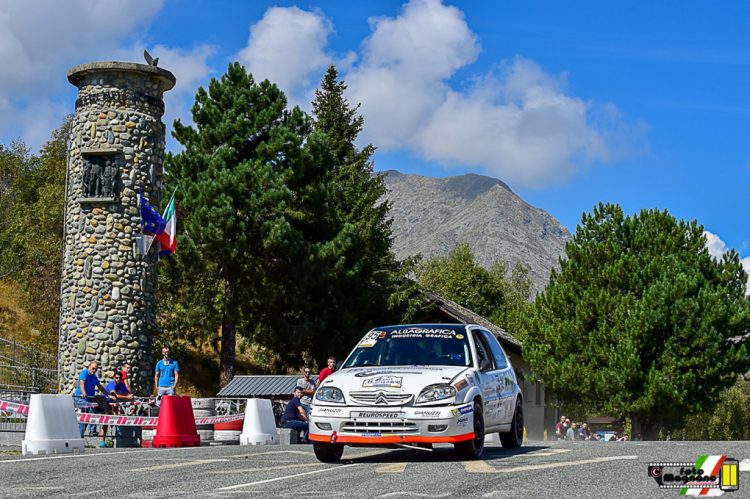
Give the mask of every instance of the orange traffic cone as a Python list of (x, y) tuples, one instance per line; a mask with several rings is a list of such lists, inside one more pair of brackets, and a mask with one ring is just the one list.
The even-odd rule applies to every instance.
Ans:
[(165, 396), (162, 398), (157, 428), (153, 440), (153, 447), (195, 447), (200, 446), (200, 437), (197, 432), (191, 404), (190, 396)]

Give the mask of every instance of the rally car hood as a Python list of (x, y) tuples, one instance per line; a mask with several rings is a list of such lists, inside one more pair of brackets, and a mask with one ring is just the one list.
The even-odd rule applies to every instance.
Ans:
[(449, 384), (458, 376), (471, 368), (460, 366), (389, 366), (387, 367), (373, 367), (349, 368), (338, 371), (326, 378), (320, 386), (334, 386), (342, 390), (345, 394), (354, 391), (383, 391), (403, 393), (419, 394), (426, 386), (434, 384)]

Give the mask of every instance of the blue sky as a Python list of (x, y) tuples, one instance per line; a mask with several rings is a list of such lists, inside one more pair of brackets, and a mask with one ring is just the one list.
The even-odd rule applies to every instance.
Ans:
[(240, 60), (258, 79), (269, 78), (280, 85), (292, 102), (306, 108), (327, 64), (335, 63), (350, 86), (350, 100), (361, 103), (367, 125), (362, 138), (377, 146), (376, 167), (437, 177), (473, 172), (501, 178), (528, 202), (549, 212), (573, 232), (582, 215), (600, 201), (619, 203), (629, 214), (644, 208), (666, 209), (679, 218), (699, 220), (709, 233), (709, 245), (714, 255), (733, 247), (743, 256), (750, 256), (750, 239), (745, 224), (745, 191), (750, 182), (750, 28), (750, 6), (745, 2), (541, 2), (479, 1), (446, 3), (435, 0), (352, 2), (292, 2), (180, 0), (119, 2), (71, 0), (65, 2), (0, 0), (0, 144), (18, 136), (37, 149), (74, 106), (75, 90), (64, 77), (71, 66), (96, 60), (140, 60), (144, 46), (178, 77), (177, 87), (167, 95), (167, 126), (176, 118), (187, 120), (196, 88), (223, 73), (229, 61)]

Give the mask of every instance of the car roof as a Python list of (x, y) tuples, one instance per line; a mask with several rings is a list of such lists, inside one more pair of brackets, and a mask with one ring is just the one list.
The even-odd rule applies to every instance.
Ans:
[(478, 327), (482, 327), (477, 325), (448, 323), (422, 323), (418, 324), (406, 324), (383, 326), (373, 328), (373, 330), (382, 331), (392, 331), (404, 329), (415, 328), (433, 329), (438, 328), (456, 330), (465, 330), (467, 326)]

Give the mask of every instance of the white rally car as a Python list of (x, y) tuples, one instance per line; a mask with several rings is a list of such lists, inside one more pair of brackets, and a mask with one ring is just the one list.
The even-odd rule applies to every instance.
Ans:
[(340, 460), (345, 445), (389, 446), (428, 445), (438, 443), (452, 443), (461, 458), (475, 459), (482, 456), (485, 434), (499, 432), (502, 445), (507, 448), (517, 448), (523, 443), (523, 399), (513, 368), (494, 335), (481, 326), (458, 324), (420, 324), (380, 327), (368, 332), (351, 353), (338, 371), (326, 378), (315, 392), (308, 434), (319, 461), (332, 462)]

